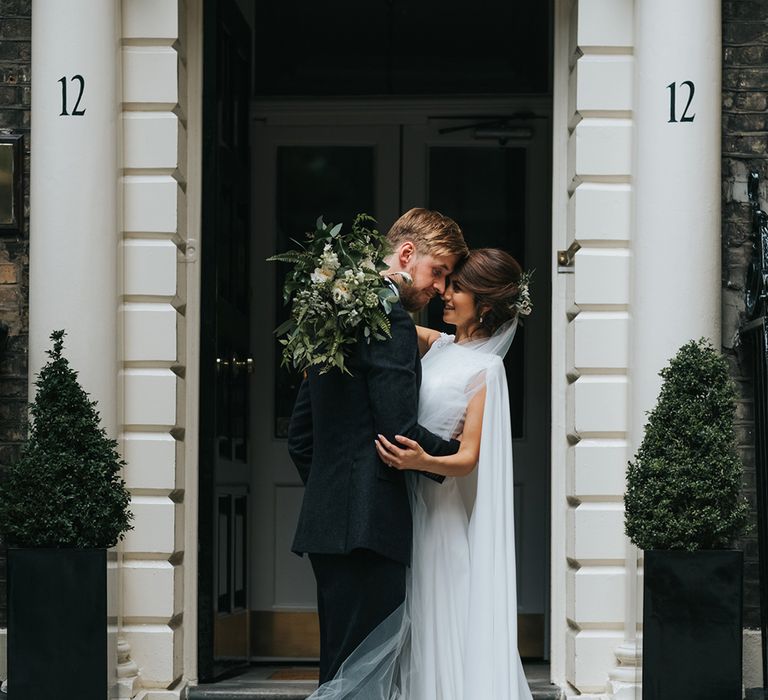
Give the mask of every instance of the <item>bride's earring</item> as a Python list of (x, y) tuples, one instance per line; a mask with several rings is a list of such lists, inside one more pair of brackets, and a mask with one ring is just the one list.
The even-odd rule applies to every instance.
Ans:
[(484, 316), (482, 314), (479, 319), (480, 326), (481, 325), (482, 325), (484, 320)]

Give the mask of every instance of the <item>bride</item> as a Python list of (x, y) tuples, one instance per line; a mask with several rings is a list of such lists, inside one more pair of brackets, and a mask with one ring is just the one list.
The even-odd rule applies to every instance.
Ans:
[[(513, 257), (498, 249), (476, 249), (452, 275), (444, 293), (444, 321), (456, 327), (455, 336), (417, 327), (423, 371), (419, 402), (419, 424), (445, 439), (461, 435), (461, 448), (456, 455), (441, 457), (429, 455), (414, 441), (397, 435), (397, 445), (380, 435), (375, 443), (381, 459), (393, 468), (408, 470), (413, 526), (412, 564), (406, 577), (406, 600), (360, 644), (331, 680), (320, 687), (310, 700), (474, 700), (531, 700), (517, 649), (517, 619), (511, 428), (506, 377), (502, 360), (514, 337), (519, 316), (530, 312), (526, 277)], [(419, 470), (443, 476), (443, 483), (418, 476)]]

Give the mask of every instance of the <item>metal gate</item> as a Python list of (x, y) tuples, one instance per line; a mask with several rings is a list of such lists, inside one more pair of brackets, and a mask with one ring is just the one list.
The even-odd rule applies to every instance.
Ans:
[(752, 258), (748, 270), (745, 294), (746, 322), (739, 331), (741, 342), (751, 358), (754, 383), (755, 461), (758, 516), (759, 565), (761, 624), (763, 667), (763, 687), (768, 689), (768, 319), (766, 315), (768, 311), (768, 214), (759, 207), (759, 175), (754, 171), (750, 174), (748, 193), (752, 211)]

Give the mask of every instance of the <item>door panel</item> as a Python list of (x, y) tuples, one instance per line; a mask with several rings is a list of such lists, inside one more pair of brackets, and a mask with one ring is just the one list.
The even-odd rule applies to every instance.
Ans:
[(399, 134), (398, 127), (269, 127), (257, 123), (253, 130), (253, 290), (252, 341), (257, 365), (266, 369), (252, 398), (251, 434), (257, 456), (251, 476), (253, 500), (251, 532), (257, 556), (253, 558), (251, 607), (255, 612), (255, 653), (259, 656), (318, 656), (315, 581), (308, 561), (289, 552), (304, 491), (286, 448), (287, 427), (301, 376), (280, 366), (280, 348), (271, 331), (287, 317), (281, 293), (286, 267), (265, 261), (268, 256), (295, 246), (291, 239), (301, 239), (305, 231), (311, 230), (317, 217), (349, 226), (354, 215), (362, 210), (372, 215), (388, 227), (397, 215), (398, 200)]
[(202, 238), (200, 376), (200, 451), (198, 667), (200, 680), (211, 680), (227, 670), (249, 662), (248, 562), (250, 550), (248, 538), (250, 453), (249, 400), (251, 377), (247, 360), (250, 356), (250, 296), (249, 292), (250, 202), (249, 108), (250, 100), (250, 32), (238, 8), (230, 1), (205, 4), (205, 56), (217, 58), (206, 63), (204, 105)]
[[(423, 125), (405, 126), (403, 136), (403, 208), (427, 205), (459, 221), (470, 248), (497, 247), (509, 251), (525, 269), (536, 269), (532, 286), (535, 313), (519, 326), (516, 339), (505, 361), (510, 394), (515, 470), (515, 512), (520, 624), (520, 649), (523, 656), (543, 657), (547, 648), (545, 643), (548, 609), (548, 580), (549, 370), (549, 297), (548, 278), (550, 245), (548, 231), (549, 192), (547, 124), (524, 120), (508, 130), (509, 139), (476, 139), (477, 125), (467, 121), (433, 120)], [(451, 328), (443, 327), (441, 302), (434, 299), (424, 315), (429, 326), (450, 332)]]
[(275, 540), (276, 544), (275, 565), (275, 589), (274, 606), (278, 608), (286, 608), (307, 607), (308, 600), (313, 605), (316, 600), (315, 582), (313, 576), (307, 574), (307, 562), (290, 551), (302, 501), (304, 490), (299, 484), (290, 486), (276, 486), (275, 491)]

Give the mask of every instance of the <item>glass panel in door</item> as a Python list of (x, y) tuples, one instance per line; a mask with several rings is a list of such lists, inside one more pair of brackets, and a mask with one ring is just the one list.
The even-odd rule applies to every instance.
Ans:
[[(317, 217), (323, 215), (324, 221), (333, 223), (346, 222), (342, 234), (358, 212), (376, 212), (375, 194), (375, 147), (368, 145), (331, 146), (282, 145), (277, 147), (276, 250), (281, 252), (296, 246), (291, 239), (300, 239), (302, 233), (311, 229)], [(275, 362), (275, 438), (287, 438), (288, 424), (301, 379), (298, 373), (281, 367), (279, 350), (276, 345)], [(288, 266), (280, 265), (277, 270), (274, 295), (276, 304), (275, 322), (278, 326), (288, 318), (289, 310), (283, 303), (282, 290)]]

